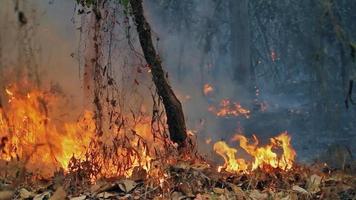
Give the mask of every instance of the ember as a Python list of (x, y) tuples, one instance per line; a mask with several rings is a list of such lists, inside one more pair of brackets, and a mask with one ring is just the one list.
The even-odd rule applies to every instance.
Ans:
[(211, 95), (214, 91), (214, 89), (212, 85), (207, 83), (208, 84), (204, 84), (204, 86), (203, 91), (205, 96)]
[(247, 109), (242, 107), (239, 102), (231, 103), (232, 102), (228, 99), (222, 99), (218, 108), (211, 106), (209, 107), (209, 111), (215, 114), (220, 117), (225, 117), (234, 116), (234, 117), (238, 116), (242, 116), (246, 118), (249, 118), (250, 116), (250, 110)]

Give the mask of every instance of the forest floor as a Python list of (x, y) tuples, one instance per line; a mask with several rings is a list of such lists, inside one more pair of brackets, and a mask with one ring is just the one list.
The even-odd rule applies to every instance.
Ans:
[(133, 173), (131, 178), (99, 179), (93, 185), (80, 178), (80, 174), (64, 175), (59, 173), (54, 177), (50, 179), (41, 179), (31, 183), (25, 181), (16, 183), (4, 179), (0, 180), (0, 200), (14, 199), (53, 200), (62, 200), (66, 199), (75, 200), (120, 199), (170, 199), (175, 200), (192, 199), (196, 200), (215, 199), (227, 200), (232, 199), (240, 200), (249, 199), (253, 200), (276, 199), (284, 200), (309, 199), (352, 200), (356, 199), (356, 177), (355, 173), (350, 171), (332, 170), (324, 164), (316, 164), (308, 166), (295, 166), (290, 170), (286, 171), (279, 169), (272, 169), (256, 170), (252, 172), (239, 174), (224, 172), (217, 172), (216, 168), (206, 164), (191, 164), (184, 162), (180, 162), (173, 166), (167, 167), (162, 174), (154, 176), (149, 176), (144, 170), (137, 168)]

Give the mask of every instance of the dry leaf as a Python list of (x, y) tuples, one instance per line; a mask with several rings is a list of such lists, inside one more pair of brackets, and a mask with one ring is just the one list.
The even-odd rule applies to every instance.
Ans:
[(133, 170), (132, 174), (131, 179), (135, 181), (144, 180), (147, 178), (147, 171), (141, 167), (135, 167)]
[(300, 187), (296, 185), (295, 184), (292, 188), (292, 190), (298, 192), (302, 194), (309, 194), (308, 191), (303, 188)]
[(246, 199), (246, 197), (245, 192), (240, 188), (242, 187), (239, 187), (233, 184), (229, 184), (234, 193), (234, 196), (235, 194), (237, 200), (241, 200)]
[(19, 191), (19, 194), (20, 198), (25, 199), (31, 198), (35, 196), (35, 194), (31, 192), (30, 192), (26, 189), (25, 188), (21, 188)]
[(33, 200), (46, 200), (50, 198), (50, 193), (51, 192), (47, 191), (45, 192), (44, 192), (35, 196), (34, 196)]
[(261, 191), (256, 190), (252, 190), (249, 195), (249, 197), (253, 200), (266, 200), (268, 198), (268, 194), (264, 193), (259, 192)]
[(0, 191), (0, 200), (11, 200), (14, 194), (14, 192), (12, 191)]
[(187, 197), (180, 192), (173, 192), (171, 196), (171, 200), (181, 200)]
[(116, 188), (116, 184), (108, 183), (109, 182), (104, 182), (100, 181), (102, 182), (97, 182), (96, 184), (91, 186), (90, 191), (95, 194), (110, 190), (114, 188), (115, 186)]
[(64, 190), (62, 186), (58, 187), (56, 191), (54, 193), (50, 199), (51, 200), (61, 200), (65, 199), (67, 195), (65, 190)]
[(193, 194), (192, 187), (187, 183), (180, 183), (178, 186), (178, 190), (182, 192), (184, 194), (188, 196), (192, 196)]
[(122, 180), (118, 182), (117, 183), (118, 187), (119, 185), (120, 190), (121, 190), (126, 193), (128, 193), (132, 191), (137, 185), (137, 183), (131, 180), (125, 179), (127, 180)]
[(209, 194), (197, 194), (194, 200), (210, 200), (211, 199)]
[(225, 190), (220, 188), (213, 188), (213, 192), (217, 194), (224, 194), (225, 192)]
[(115, 197), (116, 195), (117, 194), (106, 192), (101, 192), (103, 193), (99, 193), (96, 197), (100, 198), (104, 198), (107, 199), (105, 198)]
[(70, 200), (85, 200), (87, 196), (85, 195), (80, 195), (82, 196), (70, 198)]
[(319, 188), (322, 178), (320, 176), (313, 174), (315, 175), (312, 175), (309, 179), (307, 183), (307, 191), (313, 193), (319, 192), (320, 190), (320, 188)]

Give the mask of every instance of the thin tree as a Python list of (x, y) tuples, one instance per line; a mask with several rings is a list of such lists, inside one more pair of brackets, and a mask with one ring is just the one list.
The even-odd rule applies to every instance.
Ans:
[(157, 89), (158, 94), (162, 100), (165, 108), (167, 118), (167, 122), (170, 134), (170, 139), (174, 142), (178, 144), (180, 148), (186, 146), (187, 133), (186, 132), (186, 126), (182, 106), (180, 102), (174, 93), (171, 87), (168, 82), (164, 71), (162, 65), (159, 55), (157, 54), (152, 41), (151, 28), (144, 15), (142, 0), (130, 0), (130, 3), (139, 38), (140, 43), (144, 54), (145, 59), (147, 63), (151, 68), (152, 72), (152, 78), (155, 85)]

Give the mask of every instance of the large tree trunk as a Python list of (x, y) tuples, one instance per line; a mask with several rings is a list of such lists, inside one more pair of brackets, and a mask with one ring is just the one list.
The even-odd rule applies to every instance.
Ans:
[(170, 139), (174, 142), (178, 143), (179, 147), (184, 147), (186, 143), (186, 139), (187, 137), (185, 121), (181, 103), (175, 95), (173, 91), (168, 82), (159, 57), (157, 54), (152, 42), (150, 26), (146, 20), (143, 11), (142, 0), (130, 0), (130, 2), (140, 42), (146, 61), (151, 68), (152, 71), (153, 81), (157, 89), (158, 94), (161, 98), (163, 102), (165, 109), (167, 118), (167, 122), (170, 134)]

